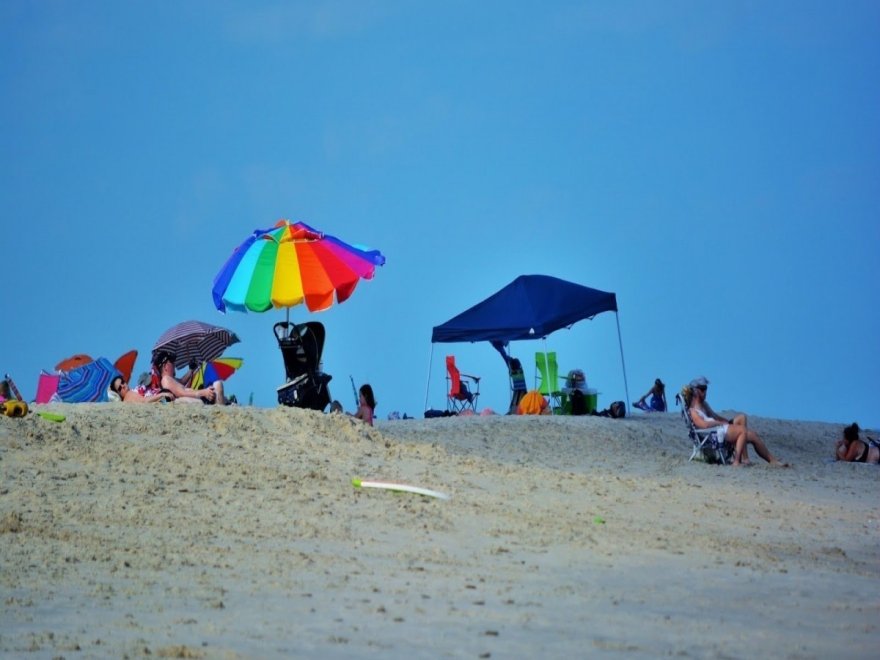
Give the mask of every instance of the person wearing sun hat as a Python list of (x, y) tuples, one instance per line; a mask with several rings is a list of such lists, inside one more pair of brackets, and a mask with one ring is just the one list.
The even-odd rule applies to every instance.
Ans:
[(756, 432), (748, 428), (748, 420), (746, 415), (740, 413), (731, 418), (725, 418), (717, 414), (708, 403), (706, 399), (709, 382), (705, 376), (699, 376), (691, 380), (687, 388), (689, 395), (685, 397), (688, 407), (688, 412), (695, 426), (701, 429), (713, 428), (717, 430), (720, 439), (734, 446), (734, 452), (732, 466), (750, 465), (747, 447), (750, 443), (759, 455), (772, 466), (788, 466), (779, 461), (771, 454), (766, 445)]
[(707, 387), (709, 383), (708, 379), (704, 376), (698, 376), (690, 381), (689, 385), (693, 388), (700, 387)]

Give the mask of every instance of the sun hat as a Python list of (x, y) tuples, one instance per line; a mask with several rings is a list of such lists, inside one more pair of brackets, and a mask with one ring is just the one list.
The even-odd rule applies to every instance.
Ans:
[(700, 387), (704, 387), (708, 386), (709, 382), (704, 376), (699, 376), (690, 381), (689, 386), (693, 388)]

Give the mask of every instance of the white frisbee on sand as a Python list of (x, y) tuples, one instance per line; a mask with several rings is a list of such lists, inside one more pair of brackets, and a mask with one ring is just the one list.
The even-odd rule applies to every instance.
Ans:
[(398, 492), (407, 492), (445, 500), (451, 499), (449, 495), (438, 491), (410, 485), (386, 482), (362, 480), (358, 478), (352, 478), (352, 485), (357, 488), (374, 488), (390, 490)]

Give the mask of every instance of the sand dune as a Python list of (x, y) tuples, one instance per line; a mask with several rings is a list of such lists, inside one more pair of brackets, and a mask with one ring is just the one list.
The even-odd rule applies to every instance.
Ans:
[[(373, 429), (347, 417), (298, 410), (160, 405), (84, 404), (44, 407), (67, 415), (61, 424), (36, 417), (0, 421), (0, 654), (31, 657), (483, 657), (588, 656), (618, 652), (637, 657), (875, 657), (880, 643), (880, 468), (828, 462), (832, 442), (843, 426), (759, 418), (751, 420), (775, 454), (794, 467), (774, 470), (753, 456), (755, 467), (738, 469), (688, 462), (689, 443), (678, 415), (643, 415), (626, 419), (503, 416), (379, 422)], [(450, 501), (351, 486), (352, 477), (409, 483), (450, 493)]]

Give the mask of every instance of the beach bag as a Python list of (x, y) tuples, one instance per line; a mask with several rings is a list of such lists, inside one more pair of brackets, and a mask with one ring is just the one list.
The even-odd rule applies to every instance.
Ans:
[(572, 391), (570, 396), (571, 408), (571, 415), (583, 415), (587, 414), (587, 403), (584, 393), (577, 389)]
[(612, 418), (621, 418), (625, 417), (626, 413), (626, 407), (624, 401), (616, 401), (611, 404), (609, 409), (609, 413)]

